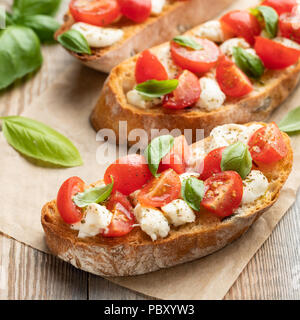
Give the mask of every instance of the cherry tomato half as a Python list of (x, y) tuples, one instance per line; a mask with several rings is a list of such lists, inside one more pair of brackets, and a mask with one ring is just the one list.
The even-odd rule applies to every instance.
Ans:
[(211, 69), (216, 66), (218, 59), (220, 55), (220, 50), (218, 46), (213, 42), (209, 40), (205, 39), (201, 39), (195, 38), (195, 40), (203, 47), (199, 50), (194, 50), (187, 47), (181, 46), (172, 40), (171, 45), (171, 52), (172, 58), (175, 63), (176, 64), (183, 69), (188, 70), (195, 73), (206, 73)]
[(169, 170), (163, 172), (158, 178), (154, 178), (146, 185), (142, 188), (138, 195), (138, 200), (143, 206), (150, 207), (161, 207), (180, 197), (181, 189), (181, 182), (179, 177), (177, 173), (171, 169), (167, 169)]
[(243, 184), (242, 180), (240, 176), (237, 172), (233, 171), (226, 171), (219, 173), (217, 173), (209, 178), (204, 182), (206, 191), (203, 199), (201, 203), (203, 207), (220, 218), (224, 218), (233, 214), (233, 213), (239, 206), (242, 200), (243, 192)]
[(107, 209), (113, 213), (112, 223), (108, 226), (107, 231), (104, 231), (101, 235), (104, 237), (118, 237), (123, 236), (129, 233), (133, 228), (133, 224), (135, 223), (135, 219), (132, 206), (126, 196), (119, 192), (114, 192), (110, 197), (106, 205)]
[(191, 106), (198, 101), (200, 97), (201, 91), (199, 80), (197, 76), (188, 70), (184, 70), (178, 77), (179, 84), (177, 88), (171, 93), (165, 96), (163, 102), (163, 107), (170, 109), (182, 109)]
[(61, 217), (64, 221), (69, 224), (73, 224), (81, 221), (83, 215), (81, 209), (76, 206), (72, 199), (74, 195), (82, 191), (83, 193), (85, 184), (79, 177), (71, 177), (63, 183), (58, 192), (57, 197), (57, 207)]
[(238, 37), (243, 37), (249, 44), (253, 45), (255, 41), (255, 36), (259, 35), (261, 31), (260, 25), (257, 19), (250, 13), (246, 11), (239, 10), (235, 10), (229, 12), (223, 16), (222, 16), (220, 20), (222, 28), (224, 32), (232, 35)]
[(285, 13), (280, 16), (279, 22), (279, 26), (282, 36), (290, 39), (299, 43), (300, 43), (300, 12), (299, 12), (295, 10), (291, 13)]
[(148, 167), (148, 165), (144, 157), (140, 155), (134, 154), (129, 155), (119, 159), (108, 167), (105, 173), (104, 178), (105, 183), (107, 184), (111, 183), (111, 176), (113, 176), (114, 182), (114, 186), (113, 190), (118, 191), (124, 194), (124, 195), (128, 195), (135, 191), (139, 189), (144, 185), (151, 179), (152, 175)]
[(204, 181), (210, 177), (214, 174), (221, 172), (221, 163), (223, 150), (227, 147), (220, 147), (209, 152), (206, 156), (203, 161), (203, 169), (201, 174), (200, 175), (200, 179)]
[(278, 15), (281, 15), (283, 13), (288, 13), (292, 12), (293, 8), (298, 5), (296, 0), (264, 0), (261, 5), (267, 6), (271, 7), (277, 11)]
[(136, 82), (138, 83), (142, 83), (148, 80), (167, 80), (168, 78), (168, 74), (165, 68), (158, 58), (148, 50), (144, 50), (139, 56), (136, 65), (135, 70), (135, 74)]
[(222, 56), (218, 64), (216, 71), (216, 78), (219, 85), (221, 89), (227, 96), (234, 97), (241, 97), (248, 94), (253, 91), (253, 87), (250, 81), (246, 75), (242, 72), (232, 60), (225, 56)]
[(284, 140), (281, 132), (275, 122), (273, 122), (259, 129), (250, 137), (248, 144), (249, 148), (253, 161), (268, 164), (276, 162), (280, 160), (286, 156), (288, 151)]
[(116, 0), (72, 0), (69, 5), (70, 12), (76, 22), (77, 21), (84, 22), (92, 25), (99, 26), (105, 26), (115, 21), (121, 15), (120, 8)]
[(118, 0), (119, 5), (121, 9), (122, 14), (128, 18), (135, 22), (140, 23), (144, 21), (150, 16), (152, 7), (151, 0)]
[(288, 47), (282, 44), (263, 37), (258, 37), (257, 36), (254, 49), (263, 62), (266, 68), (271, 69), (277, 70), (286, 68), (298, 62), (300, 55), (300, 51), (294, 48)]

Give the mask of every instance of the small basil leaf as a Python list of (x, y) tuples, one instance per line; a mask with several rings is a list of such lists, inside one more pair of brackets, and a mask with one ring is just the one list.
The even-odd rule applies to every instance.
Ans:
[(196, 211), (200, 211), (200, 204), (204, 196), (204, 185), (203, 181), (198, 179), (194, 177), (190, 177), (190, 178), (183, 180), (182, 185), (181, 191), (182, 195), (183, 198), (192, 209)]
[(113, 189), (114, 182), (110, 183), (110, 184), (103, 186), (86, 189), (85, 191), (81, 193), (77, 193), (73, 198), (73, 202), (75, 203), (77, 207), (83, 208), (87, 206), (92, 203), (100, 203), (104, 201), (110, 196)]
[(160, 81), (156, 80), (149, 80), (145, 82), (138, 84), (135, 88), (141, 95), (147, 98), (157, 98), (165, 95), (175, 90), (177, 87), (179, 83), (177, 79), (174, 79), (170, 80), (164, 80)]
[(71, 29), (61, 34), (58, 38), (58, 42), (67, 49), (77, 53), (90, 54), (91, 54), (91, 50), (88, 43), (86, 39), (80, 32), (76, 30)]
[(203, 49), (203, 46), (194, 39), (190, 37), (184, 36), (177, 36), (173, 38), (173, 41), (181, 46), (187, 47), (195, 50), (199, 50)]
[(295, 108), (297, 109), (292, 110), (283, 118), (279, 124), (279, 129), (282, 131), (289, 133), (296, 133), (294, 132), (300, 131), (300, 107)]
[(236, 63), (238, 67), (250, 77), (252, 77), (256, 79), (260, 78), (264, 72), (265, 68), (260, 58), (248, 52), (244, 49), (240, 47), (234, 47), (233, 50), (233, 55)]
[(147, 147), (145, 151), (145, 157), (147, 160), (149, 168), (153, 176), (157, 177), (157, 171), (160, 163), (162, 159), (165, 155), (169, 153), (174, 144), (174, 137), (170, 135), (164, 135), (156, 138), (151, 141), (151, 142)]
[(21, 24), (34, 30), (42, 42), (43, 41), (54, 41), (54, 37), (53, 39), (54, 34), (59, 27), (60, 25), (55, 19), (49, 16), (45, 15), (35, 15), (33, 16), (25, 16), (18, 19), (17, 23)]
[(245, 179), (250, 172), (252, 167), (252, 160), (251, 155), (246, 145), (241, 142), (237, 142), (233, 144), (224, 149), (224, 150), (222, 154), (221, 167), (222, 171), (236, 171), (240, 175), (242, 179)]
[(34, 15), (38, 14), (53, 15), (57, 10), (62, 0), (14, 0), (13, 7), (13, 9), (14, 13), (22, 15)]
[(0, 90), (10, 85), (17, 79), (21, 78), (27, 74), (34, 71), (40, 67), (42, 63), (42, 58), (39, 39), (35, 33), (29, 28), (21, 26), (12, 26), (0, 31)]
[(272, 7), (266, 6), (259, 6), (254, 9), (251, 10), (251, 13), (259, 19), (257, 20), (264, 21), (265, 23), (265, 28), (267, 35), (270, 38), (275, 38), (278, 32), (278, 24), (279, 18), (277, 13)]
[(3, 133), (8, 143), (14, 148), (22, 154), (28, 157), (48, 163), (64, 167), (70, 167), (82, 165), (82, 160), (78, 151), (71, 141), (64, 136), (48, 126), (35, 120), (19, 116), (9, 116), (1, 118), (3, 121), (2, 127)]

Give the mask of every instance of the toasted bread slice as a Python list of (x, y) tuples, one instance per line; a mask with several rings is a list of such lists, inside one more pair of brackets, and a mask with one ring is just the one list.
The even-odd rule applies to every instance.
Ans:
[[(284, 184), (292, 169), (293, 155), (289, 137), (283, 132), (284, 139), (288, 148), (288, 155), (276, 164), (258, 168), (267, 178), (269, 182), (269, 187), (266, 194), (251, 204), (240, 207), (234, 215), (221, 221), (221, 220), (210, 213), (202, 211), (196, 215), (196, 221), (176, 228), (172, 227), (168, 237), (152, 242), (149, 236), (138, 227), (125, 236), (117, 238), (106, 238), (99, 236), (81, 239), (77, 238), (77, 231), (72, 230), (69, 225), (65, 224), (60, 217), (55, 200), (48, 203), (42, 209), (41, 221), (45, 232), (47, 244), (52, 253), (78, 268), (98, 275), (109, 276), (125, 276), (142, 274), (173, 266), (200, 258), (217, 251), (238, 238), (270, 207), (275, 203)], [(210, 137), (193, 144), (192, 149), (199, 148), (202, 143), (206, 144), (210, 142)]]
[[(161, 13), (157, 16), (151, 16), (144, 23), (137, 24), (129, 20), (124, 17), (119, 21), (108, 27), (120, 28), (124, 31), (124, 35), (122, 39), (111, 46), (103, 48), (92, 48), (92, 55), (79, 54), (69, 51), (73, 56), (89, 67), (104, 72), (110, 72), (112, 68), (128, 58), (148, 48), (161, 43), (170, 39), (179, 33), (181, 33), (211, 18), (230, 4), (233, 0), (213, 0), (215, 1), (206, 0), (173, 1), (169, 0)], [(75, 22), (70, 14), (66, 14), (64, 23), (56, 33), (55, 38), (64, 32), (70, 29)]]

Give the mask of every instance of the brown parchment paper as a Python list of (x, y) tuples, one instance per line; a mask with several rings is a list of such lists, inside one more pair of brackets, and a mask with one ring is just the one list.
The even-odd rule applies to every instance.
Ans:
[[(83, 67), (75, 63), (49, 89), (36, 99), (22, 115), (41, 121), (53, 127), (70, 138), (78, 148), (84, 160), (84, 166), (75, 168), (66, 169), (44, 168), (38, 167), (26, 160), (7, 144), (1, 132), (0, 135), (0, 204), (0, 231), (36, 249), (47, 252), (42, 228), (40, 222), (40, 212), (44, 203), (55, 198), (58, 188), (64, 180), (73, 175), (78, 175), (88, 183), (94, 182), (102, 177), (107, 164), (97, 164), (96, 155), (102, 142), (96, 140), (96, 134), (89, 124), (89, 116), (97, 98), (106, 76)], [(269, 236), (276, 225), (295, 200), (297, 190), (300, 184), (300, 170), (294, 166), (293, 171), (281, 194), (277, 203), (257, 221), (243, 237), (229, 246), (205, 258), (172, 268), (141, 276), (121, 278), (109, 278), (114, 282), (131, 289), (153, 297), (164, 299), (222, 299), (251, 258)], [(287, 111), (296, 107), (300, 104), (300, 88), (272, 115), (272, 120), (280, 120)], [(300, 136), (293, 136), (292, 141), (295, 154), (295, 164), (300, 163)], [(248, 7), (257, 1), (237, 1), (233, 7)], [(111, 161), (119, 156), (111, 154)]]

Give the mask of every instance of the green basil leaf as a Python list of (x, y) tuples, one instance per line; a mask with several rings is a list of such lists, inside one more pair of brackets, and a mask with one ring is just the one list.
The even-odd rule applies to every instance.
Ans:
[(235, 62), (240, 69), (246, 74), (250, 77), (252, 77), (256, 79), (258, 79), (263, 75), (265, 68), (260, 58), (248, 52), (244, 49), (240, 47), (234, 47), (233, 50), (233, 54), (235, 61)]
[(157, 177), (157, 171), (160, 163), (162, 159), (165, 155), (169, 153), (174, 144), (174, 137), (170, 135), (164, 135), (156, 138), (151, 141), (151, 142), (147, 147), (145, 151), (145, 157), (147, 160), (149, 168), (153, 176)]
[(45, 15), (35, 15), (33, 16), (28, 16), (20, 17), (17, 21), (17, 23), (30, 28), (33, 29), (40, 39), (42, 41), (54, 41), (54, 34), (56, 31), (60, 26), (60, 24), (53, 18), (49, 16)]
[(279, 124), (279, 129), (282, 131), (289, 133), (295, 133), (298, 131), (300, 131), (300, 107), (295, 108), (297, 109), (292, 110), (283, 118)]
[(203, 181), (198, 179), (194, 177), (190, 177), (190, 178), (183, 180), (182, 185), (181, 191), (182, 195), (183, 198), (192, 209), (196, 211), (200, 211), (200, 204), (204, 196), (205, 191), (204, 189), (204, 185)]
[(194, 39), (190, 37), (184, 36), (177, 36), (173, 38), (173, 41), (181, 46), (187, 47), (195, 50), (199, 50), (203, 49), (203, 46)]
[(236, 171), (240, 175), (242, 179), (245, 179), (250, 172), (252, 167), (252, 158), (250, 153), (246, 145), (241, 142), (237, 142), (225, 148), (222, 154), (221, 167), (222, 171)]
[(73, 198), (73, 202), (75, 203), (77, 207), (83, 208), (87, 206), (92, 203), (100, 203), (104, 201), (111, 195), (113, 188), (114, 183), (112, 178), (112, 183), (103, 186), (86, 189), (85, 191), (81, 193), (77, 193)]
[(277, 13), (272, 7), (266, 6), (259, 6), (254, 9), (251, 10), (251, 12), (254, 16), (258, 18), (259, 21), (264, 21), (265, 23), (265, 28), (267, 35), (270, 38), (275, 38), (278, 32), (278, 24), (279, 18)]
[[(6, 27), (12, 25), (13, 23), (13, 18), (11, 13), (7, 12), (5, 12), (5, 21)], [(0, 18), (1, 20), (1, 16)]]
[(78, 151), (71, 141), (64, 136), (48, 126), (35, 120), (19, 116), (9, 116), (7, 117), (2, 117), (3, 122), (2, 127), (3, 133), (8, 143), (14, 148), (22, 154), (28, 157), (48, 163), (64, 167), (69, 167), (78, 166), (83, 164), (81, 157)]
[(14, 0), (13, 8), (13, 12), (18, 15), (40, 15), (38, 14), (47, 15), (52, 15), (56, 12), (59, 7), (61, 0)]
[(77, 53), (90, 54), (91, 54), (91, 50), (88, 43), (86, 39), (80, 32), (76, 30), (71, 29), (61, 34), (58, 38), (58, 42), (67, 49)]
[(35, 33), (29, 28), (18, 26), (10, 26), (0, 32), (0, 90), (8, 86), (18, 79), (29, 73), (34, 71), (40, 67), (42, 63), (42, 58), (39, 39)]
[(177, 79), (174, 79), (170, 80), (164, 80), (160, 81), (156, 80), (149, 80), (145, 82), (138, 84), (135, 88), (141, 95), (147, 98), (157, 98), (165, 95), (175, 90), (177, 87), (179, 83)]

